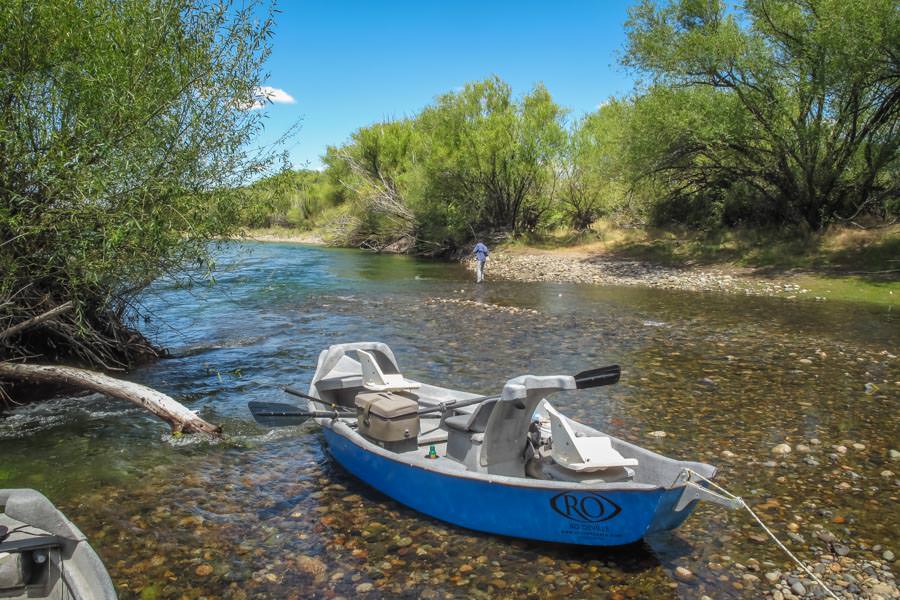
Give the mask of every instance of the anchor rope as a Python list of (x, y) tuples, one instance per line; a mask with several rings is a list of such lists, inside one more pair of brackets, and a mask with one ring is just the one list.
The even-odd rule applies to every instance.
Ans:
[(815, 575), (809, 567), (789, 550), (741, 497), (733, 494), (713, 481), (694, 471), (686, 467), (685, 471), (690, 475), (695, 476), (710, 485), (727, 497), (739, 503), (742, 507), (746, 509), (755, 520), (786, 555), (790, 558), (808, 575), (819, 585), (824, 589), (826, 593), (836, 600), (841, 600), (819, 577)]

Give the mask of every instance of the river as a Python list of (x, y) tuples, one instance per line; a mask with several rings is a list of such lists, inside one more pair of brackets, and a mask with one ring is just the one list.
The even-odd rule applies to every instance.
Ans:
[[(470, 532), (418, 515), (354, 480), (328, 457), (315, 425), (266, 431), (253, 423), (245, 404), (250, 400), (291, 401), (278, 388), (309, 383), (319, 351), (333, 343), (376, 339), (391, 345), (405, 375), (479, 393), (497, 393), (505, 380), (520, 374), (570, 373), (611, 363), (623, 366), (620, 385), (557, 396), (554, 405), (583, 422), (674, 457), (710, 462), (721, 469), (716, 480), (757, 507), (764, 520), (804, 559), (813, 559), (822, 544), (813, 534), (824, 527), (849, 546), (852, 557), (878, 558), (871, 547), (899, 548), (898, 474), (900, 466), (888, 453), (899, 448), (900, 316), (889, 307), (612, 287), (490, 281), (477, 287), (459, 266), (395, 256), (274, 243), (223, 246), (215, 285), (186, 288), (159, 282), (146, 293), (144, 330), (176, 355), (128, 375), (173, 396), (225, 428), (230, 441), (211, 445), (170, 437), (162, 423), (121, 402), (93, 396), (57, 400), (19, 408), (0, 420), (0, 487), (34, 487), (46, 494), (86, 533), (106, 563), (122, 598), (551, 597), (756, 598), (768, 584), (742, 578), (747, 568), (787, 570), (789, 562), (744, 513), (704, 504), (679, 530), (623, 549), (599, 550), (532, 543)], [(692, 571), (691, 582), (675, 578), (676, 566)], [(776, 457), (772, 448), (786, 442), (792, 453)]]

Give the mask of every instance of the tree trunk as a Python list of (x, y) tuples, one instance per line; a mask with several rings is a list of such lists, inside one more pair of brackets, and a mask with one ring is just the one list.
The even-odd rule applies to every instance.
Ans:
[(221, 438), (221, 428), (204, 420), (188, 409), (167, 395), (142, 385), (113, 378), (97, 372), (71, 367), (0, 362), (0, 379), (20, 380), (76, 386), (135, 403), (168, 423), (174, 432), (185, 433), (203, 433)]

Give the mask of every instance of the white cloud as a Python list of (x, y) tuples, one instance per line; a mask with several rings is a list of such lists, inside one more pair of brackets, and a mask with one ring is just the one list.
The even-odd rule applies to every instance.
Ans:
[(292, 96), (282, 89), (269, 86), (261, 86), (254, 89), (253, 101), (246, 106), (245, 109), (252, 110), (263, 108), (267, 103), (288, 104), (293, 104), (297, 101)]

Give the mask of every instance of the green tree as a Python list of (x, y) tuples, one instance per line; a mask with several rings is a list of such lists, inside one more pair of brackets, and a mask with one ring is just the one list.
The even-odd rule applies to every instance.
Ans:
[(632, 102), (612, 99), (605, 103), (595, 112), (574, 123), (568, 137), (567, 144), (558, 169), (561, 175), (559, 195), (566, 215), (572, 227), (578, 231), (587, 229), (599, 216), (624, 209), (628, 201), (632, 170), (627, 162), (626, 150), (631, 117), (634, 112)]
[(480, 82), (466, 85), (462, 91), (441, 96), (434, 107), (426, 109), (419, 118), (427, 149), (429, 180), (427, 196), (445, 206), (445, 223), (455, 235), (471, 236), (476, 230), (503, 230), (518, 233), (536, 226), (546, 208), (542, 203), (544, 187), (552, 175), (551, 170), (566, 140), (562, 123), (564, 112), (540, 84), (519, 101), (513, 100), (509, 86), (496, 77)]
[[(697, 115), (717, 121), (715, 126), (668, 136), (666, 150), (669, 158), (656, 163), (674, 189), (692, 197), (715, 196), (726, 182), (733, 181), (763, 198), (782, 221), (803, 222), (817, 229), (833, 218), (869, 209), (882, 210), (900, 191), (893, 173), (898, 159), (900, 95), (900, 17), (895, 0), (745, 0), (732, 10), (719, 0), (675, 0), (661, 3), (645, 0), (632, 9), (626, 27), (629, 39), (625, 63), (649, 75), (658, 88), (669, 88), (677, 101), (692, 101), (706, 108)], [(686, 88), (709, 91), (689, 97), (677, 93)], [(726, 128), (720, 121), (724, 112), (734, 119)]]
[(201, 273), (211, 266), (208, 241), (235, 232), (248, 197), (239, 186), (275, 165), (274, 156), (250, 150), (249, 144), (261, 127), (260, 112), (250, 109), (260, 101), (261, 67), (267, 55), (272, 20), (258, 3), (211, 3), (200, 0), (13, 0), (0, 4), (0, 286), (0, 327), (72, 300), (76, 309), (54, 322), (3, 342), (0, 358), (37, 355), (119, 368), (154, 350), (128, 326), (139, 292), (161, 275), (179, 276), (187, 264)]

